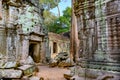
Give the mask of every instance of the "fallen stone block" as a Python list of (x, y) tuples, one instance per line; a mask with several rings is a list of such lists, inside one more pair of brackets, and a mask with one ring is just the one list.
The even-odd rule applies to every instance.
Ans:
[(70, 80), (85, 80), (85, 78), (82, 78), (77, 75), (74, 75), (73, 78), (72, 76)]
[(20, 70), (9, 69), (5, 69), (4, 71), (4, 69), (0, 69), (0, 77), (3, 78), (12, 78), (10, 79), (17, 78), (15, 79), (21, 78), (22, 74), (22, 71)]
[(30, 55), (29, 57), (28, 55), (28, 58), (24, 60), (20, 60), (20, 64), (23, 65), (34, 65), (35, 63)]
[(21, 70), (22, 70), (24, 75), (27, 76), (31, 76), (35, 70), (36, 69), (34, 65), (24, 65), (17, 68)]
[(40, 80), (40, 78), (36, 76), (33, 76), (28, 79), (30, 80)]
[(16, 62), (6, 62), (3, 66), (3, 68), (16, 68), (18, 65), (18, 63)]
[(70, 80), (72, 78), (72, 74), (71, 76), (70, 72), (71, 71), (67, 72), (64, 74), (64, 78), (68, 80)]
[(49, 62), (49, 67), (53, 67), (57, 66), (57, 61), (55, 60), (51, 60), (50, 64)]

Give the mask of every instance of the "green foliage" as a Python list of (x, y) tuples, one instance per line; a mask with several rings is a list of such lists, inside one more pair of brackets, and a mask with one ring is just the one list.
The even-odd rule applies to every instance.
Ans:
[(71, 24), (71, 9), (72, 8), (68, 7), (63, 11), (63, 16), (57, 17), (51, 13), (49, 14), (50, 13), (46, 13), (50, 15), (49, 16), (47, 15), (46, 14), (46, 18), (49, 17), (47, 18), (49, 19), (45, 19), (45, 24), (47, 27), (49, 32), (60, 33), (64, 32), (68, 32), (70, 28)]
[(58, 7), (58, 3), (62, 0), (39, 0), (40, 3), (44, 9), (49, 10), (56, 7), (57, 5)]

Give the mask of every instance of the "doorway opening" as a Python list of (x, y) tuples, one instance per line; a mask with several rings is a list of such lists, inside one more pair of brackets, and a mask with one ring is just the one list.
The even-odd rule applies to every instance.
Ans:
[(57, 53), (57, 43), (55, 42), (53, 42), (53, 53)]
[(31, 56), (33, 58), (34, 62), (39, 62), (40, 61), (39, 48), (39, 44), (37, 43), (30, 43), (29, 48), (29, 56)]

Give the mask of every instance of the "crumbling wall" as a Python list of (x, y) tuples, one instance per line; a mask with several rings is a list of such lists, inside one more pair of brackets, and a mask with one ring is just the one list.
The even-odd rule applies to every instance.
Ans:
[[(1, 21), (0, 22), (0, 41), (1, 39), (0, 44), (4, 46), (0, 47), (0, 52), (4, 53), (5, 54), (6, 52), (6, 56), (11, 60), (12, 60), (20, 59), (22, 55), (24, 59), (25, 55), (27, 58), (29, 51), (29, 41), (31, 40), (35, 40), (39, 38), (39, 41), (45, 40), (43, 39), (44, 33), (42, 21), (43, 23), (43, 21), (41, 8), (39, 4), (39, 0), (1, 0), (0, 3), (0, 13), (1, 11), (0, 17)], [(33, 33), (35, 34), (34, 38), (36, 39), (32, 38), (31, 33)], [(39, 52), (41, 53), (40, 50)], [(42, 45), (41, 43), (40, 45)], [(42, 36), (39, 36), (40, 35)], [(36, 36), (38, 37), (35, 37)]]
[[(58, 53), (60, 53), (60, 52), (67, 52), (69, 54), (69, 50), (70, 50), (70, 41), (69, 38), (66, 37), (62, 35), (59, 34), (55, 34), (55, 33), (50, 33), (48, 35), (49, 36), (49, 50), (51, 55), (51, 58), (54, 58), (56, 55), (58, 55)], [(54, 53), (54, 49), (56, 49)], [(54, 44), (56, 44), (54, 45)], [(55, 46), (55, 45), (57, 45)]]

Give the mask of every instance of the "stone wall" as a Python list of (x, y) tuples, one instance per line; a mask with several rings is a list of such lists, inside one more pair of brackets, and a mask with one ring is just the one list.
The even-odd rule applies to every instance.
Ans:
[[(119, 51), (119, 30), (119, 1), (117, 0), (113, 1), (109, 0), (103, 0), (105, 1), (97, 0), (98, 1), (90, 0), (92, 1), (88, 1), (78, 2), (74, 3), (75, 14), (76, 14), (78, 22), (79, 36), (78, 36), (81, 42), (80, 45), (85, 47), (81, 50), (84, 51), (80, 54), (83, 55), (87, 54), (89, 55), (88, 57), (93, 59), (97, 57), (97, 59), (101, 60), (105, 60), (110, 61), (110, 60), (116, 61), (120, 57), (117, 57), (116, 56), (118, 55)], [(97, 55), (102, 56), (101, 58), (96, 56)], [(103, 57), (106, 56), (107, 56), (107, 58)], [(116, 60), (115, 59), (115, 57), (117, 58), (116, 59)]]
[[(63, 52), (67, 52), (69, 55), (70, 46), (70, 42), (69, 38), (66, 37), (62, 35), (50, 32), (48, 33), (49, 39), (49, 49), (51, 56), (51, 58), (54, 58), (58, 53)], [(57, 49), (55, 50), (55, 52), (53, 48)], [(56, 45), (56, 46), (55, 47), (55, 45)]]
[[(4, 45), (1, 47), (0, 48), (0, 53), (6, 54), (7, 58), (14, 61), (14, 60), (19, 59), (26, 59), (29, 55), (29, 46), (31, 41), (34, 42), (32, 41), (39, 42), (37, 43), (41, 46), (45, 44), (44, 39), (44, 32), (42, 12), (42, 9), (39, 4), (39, 0), (1, 0), (0, 3), (0, 45)], [(39, 54), (40, 56), (41, 53), (45, 54), (45, 51), (44, 53), (42, 52), (42, 48), (40, 47), (37, 54)], [(40, 59), (39, 57), (38, 59)]]
[[(77, 62), (76, 62), (82, 70), (86, 69), (87, 70), (83, 72), (86, 74), (93, 76), (98, 73), (95, 72), (95, 70), (101, 71), (99, 72), (103, 74), (99, 74), (98, 76), (102, 76), (109, 73), (106, 72), (110, 72), (110, 74), (114, 75), (114, 77), (119, 75), (120, 73), (120, 66), (119, 68), (120, 62), (120, 49), (119, 45), (120, 39), (119, 33), (120, 35), (119, 28), (120, 27), (119, 25), (120, 7), (120, 1), (118, 0), (89, 0), (91, 1), (85, 0), (76, 0), (74, 4), (74, 14), (76, 15), (77, 21), (78, 33), (78, 37), (80, 41), (79, 48), (79, 58)], [(112, 79), (114, 80), (118, 80), (120, 79), (119, 77), (116, 79)], [(93, 72), (89, 71), (93, 69)], [(87, 73), (91, 72), (90, 73), (90, 74)], [(97, 80), (97, 79), (98, 78), (94, 79)], [(101, 79), (99, 80), (104, 80), (102, 79)], [(85, 75), (84, 77), (86, 78)]]

